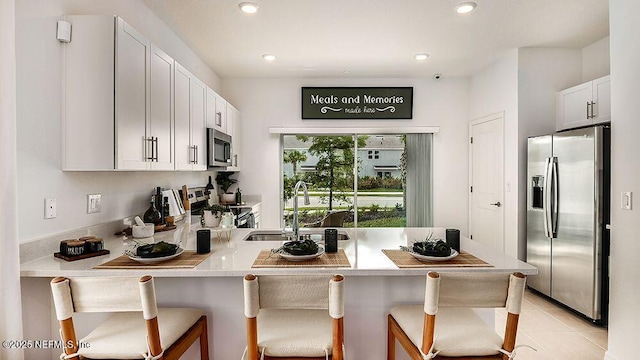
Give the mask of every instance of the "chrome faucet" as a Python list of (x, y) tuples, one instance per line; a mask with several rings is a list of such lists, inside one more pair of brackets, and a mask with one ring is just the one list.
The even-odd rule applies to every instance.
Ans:
[(304, 181), (300, 180), (296, 184), (293, 191), (294, 195), (294, 206), (293, 221), (292, 228), (293, 232), (294, 240), (299, 240), (299, 233), (298, 212), (298, 196), (299, 188), (302, 187), (304, 194), (304, 204), (309, 205), (310, 203), (307, 186)]

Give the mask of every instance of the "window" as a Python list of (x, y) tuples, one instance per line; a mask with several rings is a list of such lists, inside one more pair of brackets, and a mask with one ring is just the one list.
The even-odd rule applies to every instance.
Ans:
[[(282, 135), (282, 148), (283, 222), (286, 227), (291, 226), (293, 210), (293, 188), (298, 181), (303, 180), (308, 185), (311, 204), (306, 206), (299, 201), (299, 221), (301, 226), (322, 226), (322, 219), (331, 211), (348, 211), (343, 227), (386, 227), (431, 226), (431, 140), (432, 134), (382, 135)], [(407, 199), (409, 193), (414, 199)]]

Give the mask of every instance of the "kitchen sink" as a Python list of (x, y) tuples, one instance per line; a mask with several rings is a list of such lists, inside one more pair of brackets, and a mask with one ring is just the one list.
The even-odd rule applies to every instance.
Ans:
[[(246, 241), (286, 241), (290, 240), (289, 237), (283, 235), (282, 231), (271, 231), (257, 230), (248, 234), (243, 240)], [(324, 241), (324, 233), (302, 231), (299, 233), (302, 235), (310, 234), (312, 239), (318, 241)], [(348, 234), (344, 232), (338, 232), (337, 236), (339, 241), (349, 240)]]

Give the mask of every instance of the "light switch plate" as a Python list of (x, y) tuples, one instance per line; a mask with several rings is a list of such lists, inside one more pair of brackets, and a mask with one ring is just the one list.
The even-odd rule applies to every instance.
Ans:
[(632, 210), (632, 192), (622, 192), (621, 195), (621, 208), (625, 210)]
[(101, 212), (101, 194), (88, 194), (87, 197), (87, 212), (88, 214)]

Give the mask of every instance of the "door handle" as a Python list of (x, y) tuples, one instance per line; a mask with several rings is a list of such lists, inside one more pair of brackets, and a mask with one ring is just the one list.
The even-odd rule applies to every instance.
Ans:
[(490, 205), (498, 207), (501, 207), (502, 206), (501, 202), (498, 201), (498, 202), (492, 204), (488, 204)]

